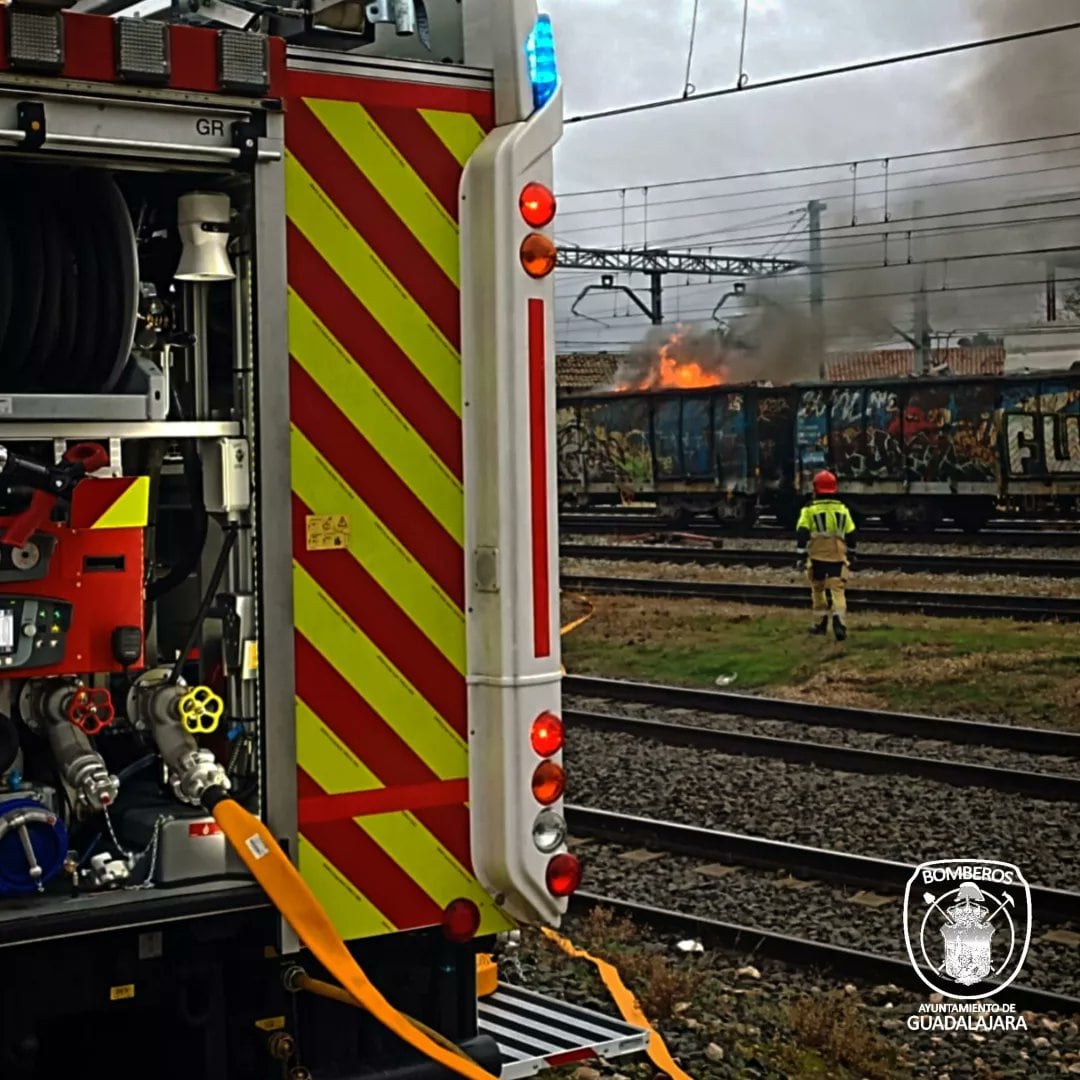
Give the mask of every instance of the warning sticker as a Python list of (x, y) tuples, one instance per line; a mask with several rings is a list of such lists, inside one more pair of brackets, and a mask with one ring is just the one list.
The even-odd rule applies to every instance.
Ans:
[(261, 837), (257, 834), (254, 834), (245, 840), (245, 844), (257, 860), (264, 857), (269, 853), (269, 849)]
[(307, 515), (306, 520), (306, 547), (307, 551), (343, 549), (348, 546), (350, 531), (349, 518), (345, 515)]
[(284, 1016), (277, 1016), (255, 1020), (255, 1026), (260, 1029), (267, 1032), (280, 1030), (285, 1027), (286, 1020)]
[(134, 984), (125, 984), (127, 985), (114, 986), (110, 988), (110, 1000), (114, 1001), (132, 999), (135, 995), (135, 988)]

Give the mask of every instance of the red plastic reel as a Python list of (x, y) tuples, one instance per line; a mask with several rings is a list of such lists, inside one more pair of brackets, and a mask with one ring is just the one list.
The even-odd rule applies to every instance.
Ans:
[(115, 711), (109, 690), (105, 688), (91, 688), (81, 687), (73, 693), (66, 709), (66, 716), (72, 723), (89, 736), (95, 735), (110, 725), (115, 717)]

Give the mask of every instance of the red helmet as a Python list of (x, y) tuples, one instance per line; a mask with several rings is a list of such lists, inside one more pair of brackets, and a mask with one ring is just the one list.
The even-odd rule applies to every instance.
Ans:
[(831, 471), (821, 471), (816, 474), (813, 479), (813, 487), (815, 495), (829, 495), (836, 494), (838, 490), (838, 485), (836, 476)]

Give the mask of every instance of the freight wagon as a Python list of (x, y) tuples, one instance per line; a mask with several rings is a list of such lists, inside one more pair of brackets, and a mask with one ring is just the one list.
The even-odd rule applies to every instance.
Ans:
[(1080, 492), (1080, 373), (1051, 372), (1033, 376), (932, 378), (776, 387), (729, 385), (698, 390), (572, 395), (559, 401), (558, 444), (560, 502), (564, 509), (641, 500), (654, 501), (668, 517), (707, 513), (735, 526), (750, 524), (760, 513), (772, 513), (788, 525), (809, 492), (813, 473), (828, 467), (839, 477), (843, 494), (857, 516), (880, 519), (894, 528), (931, 530), (947, 519), (969, 532), (978, 532), (992, 515), (1012, 509), (1052, 514), (1075, 513)]

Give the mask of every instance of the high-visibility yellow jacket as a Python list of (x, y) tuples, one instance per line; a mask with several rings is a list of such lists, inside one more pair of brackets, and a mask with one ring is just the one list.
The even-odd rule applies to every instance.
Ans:
[(796, 531), (799, 557), (807, 555), (813, 561), (844, 563), (849, 552), (855, 549), (855, 526), (850, 512), (843, 503), (834, 498), (816, 498), (804, 507), (797, 522)]

